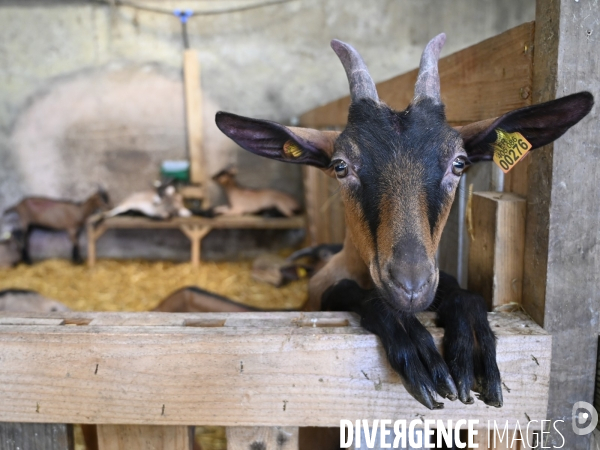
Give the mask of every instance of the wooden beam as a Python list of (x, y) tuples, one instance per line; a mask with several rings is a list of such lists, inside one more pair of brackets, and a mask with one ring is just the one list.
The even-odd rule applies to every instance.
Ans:
[(158, 450), (162, 449), (167, 450), (192, 450), (193, 428), (185, 426), (161, 426), (127, 425), (97, 425), (98, 445), (98, 450), (143, 450), (154, 449)]
[[(566, 420), (561, 430), (565, 437), (564, 449), (588, 449), (590, 436), (577, 436), (570, 427), (573, 404), (578, 401), (593, 403), (593, 399), (598, 340), (598, 312), (600, 308), (600, 259), (598, 253), (600, 210), (600, 192), (598, 185), (600, 142), (598, 107), (551, 146), (531, 152), (527, 186), (527, 215), (525, 248), (524, 305), (529, 313), (553, 335), (553, 355), (550, 388), (549, 418)], [(547, 1), (537, 0), (534, 66), (533, 101), (538, 103), (583, 90), (597, 94), (600, 90), (600, 40), (597, 5), (584, 1), (557, 0)], [(561, 437), (552, 430), (549, 445), (562, 443)]]
[(191, 49), (184, 50), (183, 61), (186, 120), (188, 143), (188, 150), (190, 161), (190, 182), (201, 185), (202, 190), (205, 188), (205, 181), (203, 153), (203, 125), (200, 74), (200, 65), (198, 55), (196, 51)]
[(226, 431), (227, 441), (227, 450), (260, 450), (298, 450), (298, 437), (299, 435), (297, 427), (227, 427)]
[[(65, 325), (0, 325), (0, 421), (156, 425), (287, 426), (339, 426), (341, 419), (410, 419), (422, 417), (445, 420), (463, 418), (508, 421), (510, 427), (528, 418), (545, 418), (551, 337), (522, 314), (490, 313), (489, 319), (498, 339), (498, 362), (505, 388), (503, 408), (491, 408), (478, 401), (473, 405), (445, 401), (445, 409), (429, 411), (406, 392), (397, 374), (390, 369), (378, 338), (361, 327), (358, 316), (347, 313), (324, 313), (281, 312), (277, 313), (63, 313), (53, 313), (48, 317), (62, 319)], [(425, 313), (420, 317), (440, 346), (443, 330), (434, 327), (434, 313)], [(3, 317), (38, 318), (37, 314), (0, 313)]]
[[(521, 25), (466, 49), (441, 59), (439, 65), (443, 101), (446, 106), (447, 119), (451, 124), (459, 125), (498, 116), (508, 111), (531, 104), (532, 66), (534, 22)], [(418, 69), (377, 84), (380, 99), (396, 110), (404, 110), (412, 100)], [(349, 97), (345, 97), (305, 113), (300, 119), (302, 126), (316, 128), (345, 126), (350, 102)]]
[(472, 225), (470, 232), (468, 285), (468, 289), (481, 294), (486, 300), (489, 310), (510, 303), (521, 303), (522, 295), (523, 261), (526, 203), (524, 198), (511, 193), (493, 192), (477, 192), (472, 195), (469, 217)]
[(249, 216), (223, 216), (212, 218), (201, 217), (197, 216), (189, 217), (177, 217), (167, 220), (157, 220), (144, 217), (130, 216), (116, 216), (104, 219), (101, 225), (107, 229), (134, 229), (138, 228), (153, 229), (168, 229), (179, 228), (182, 226), (191, 226), (202, 227), (207, 226), (217, 229), (283, 229), (304, 228), (306, 225), (306, 220), (304, 216), (283, 217), (270, 218), (258, 216)]

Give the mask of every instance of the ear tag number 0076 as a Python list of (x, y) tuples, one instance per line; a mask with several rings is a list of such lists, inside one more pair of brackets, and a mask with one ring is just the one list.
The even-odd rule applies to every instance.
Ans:
[(509, 133), (496, 128), (497, 138), (494, 144), (494, 153), (493, 160), (501, 169), (504, 173), (508, 173), (528, 152), (532, 146), (525, 138), (523, 135), (518, 132)]

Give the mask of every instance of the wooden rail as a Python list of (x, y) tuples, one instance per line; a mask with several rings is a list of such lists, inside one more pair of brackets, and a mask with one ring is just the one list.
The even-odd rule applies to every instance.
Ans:
[(212, 229), (296, 229), (305, 228), (306, 224), (305, 217), (301, 216), (274, 218), (268, 218), (257, 216), (237, 216), (227, 217), (223, 216), (212, 218), (195, 217), (183, 218), (178, 217), (167, 220), (155, 220), (144, 217), (124, 216), (119, 216), (103, 219), (98, 214), (89, 218), (86, 225), (88, 244), (88, 251), (87, 260), (90, 267), (95, 266), (96, 256), (96, 241), (109, 229), (180, 229), (191, 241), (191, 263), (197, 266), (200, 262), (201, 241)]
[[(360, 327), (358, 317), (349, 313), (282, 313), (72, 313), (47, 315), (0, 313), (0, 421), (19, 422), (162, 425), (281, 426), (339, 426), (340, 419), (412, 419), (420, 417), (445, 420), (462, 418), (509, 421), (511, 427), (530, 418), (546, 418), (551, 337), (531, 320), (520, 314), (490, 313), (489, 318), (498, 338), (498, 362), (504, 385), (504, 407), (491, 408), (478, 401), (472, 406), (446, 401), (444, 410), (429, 411), (407, 393), (395, 372), (390, 369), (378, 338)], [(432, 312), (419, 316), (439, 344), (444, 330), (434, 327)]]

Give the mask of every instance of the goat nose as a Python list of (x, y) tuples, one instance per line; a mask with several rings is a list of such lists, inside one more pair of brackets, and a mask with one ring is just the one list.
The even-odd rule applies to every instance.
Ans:
[(395, 268), (390, 270), (390, 274), (391, 278), (396, 285), (401, 288), (410, 299), (411, 301), (425, 290), (426, 287), (430, 285), (434, 274), (432, 271), (424, 267), (411, 267), (409, 268)]

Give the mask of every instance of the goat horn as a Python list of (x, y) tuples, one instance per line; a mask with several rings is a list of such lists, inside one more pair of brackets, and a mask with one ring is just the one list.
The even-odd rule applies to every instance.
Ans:
[(379, 100), (375, 84), (371, 77), (365, 64), (362, 58), (356, 50), (351, 46), (343, 42), (335, 39), (331, 41), (331, 46), (341, 61), (346, 72), (350, 87), (350, 92), (352, 103), (364, 98), (368, 98), (377, 101)]
[(419, 74), (415, 86), (414, 103), (424, 98), (432, 98), (436, 104), (441, 104), (440, 83), (438, 68), (438, 58), (446, 39), (446, 35), (443, 32), (435, 37), (428, 43), (423, 52), (420, 62)]

